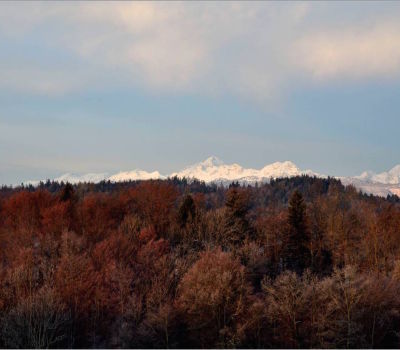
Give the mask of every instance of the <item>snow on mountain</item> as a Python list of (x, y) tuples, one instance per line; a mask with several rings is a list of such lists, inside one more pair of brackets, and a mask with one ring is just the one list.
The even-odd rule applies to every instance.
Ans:
[[(69, 182), (75, 184), (81, 182), (90, 182), (95, 183), (104, 180), (109, 180), (113, 182), (156, 179), (163, 179), (176, 176), (179, 178), (197, 179), (209, 183), (213, 182), (217, 183), (226, 184), (237, 181), (243, 184), (250, 184), (268, 182), (271, 178), (290, 177), (301, 175), (305, 175), (322, 177), (326, 177), (311, 170), (301, 170), (291, 161), (277, 162), (267, 165), (260, 169), (245, 168), (236, 163), (232, 164), (226, 164), (214, 155), (201, 162), (187, 167), (182, 170), (166, 176), (161, 174), (157, 171), (149, 172), (142, 170), (137, 170), (121, 172), (114, 174), (110, 176), (106, 173), (92, 173), (80, 175), (69, 173), (63, 175), (53, 180), (60, 182)], [(377, 174), (371, 171), (367, 171), (358, 176), (350, 177), (337, 177), (346, 185), (352, 184), (358, 189), (363, 192), (385, 197), (389, 194), (395, 194), (400, 195), (400, 164), (388, 171)], [(28, 181), (27, 184), (38, 185), (40, 181)]]
[[(103, 180), (107, 179), (108, 174), (106, 173), (93, 173), (81, 174), (71, 173), (67, 173), (53, 179), (53, 181), (55, 181), (61, 183), (61, 182), (75, 184), (87, 182), (96, 183), (100, 182)], [(41, 182), (45, 182), (48, 180), (29, 180), (23, 183), (26, 185), (38, 186)]]
[[(53, 180), (60, 182), (69, 182), (75, 184), (81, 182), (91, 182), (95, 183), (104, 180), (108, 180), (114, 182), (155, 179), (163, 179), (176, 176), (180, 178), (196, 179), (207, 182), (228, 183), (235, 181), (243, 183), (267, 182), (272, 178), (297, 176), (302, 174), (322, 176), (309, 170), (302, 171), (293, 163), (289, 161), (281, 162), (277, 162), (267, 165), (261, 169), (244, 168), (238, 164), (226, 164), (217, 157), (213, 156), (201, 162), (185, 168), (179, 172), (175, 172), (167, 176), (161, 174), (157, 171), (149, 172), (142, 170), (137, 170), (121, 172), (114, 174), (110, 176), (106, 173), (92, 173), (80, 175), (77, 174), (67, 173)], [(39, 181), (29, 181), (32, 185), (37, 185)]]
[(207, 182), (222, 181), (230, 181), (242, 179), (242, 178), (256, 176), (258, 171), (254, 169), (246, 169), (235, 163), (236, 164), (227, 165), (217, 157), (213, 156), (208, 158), (204, 161), (188, 167), (179, 172), (173, 173), (169, 176), (173, 177), (176, 176), (179, 178), (185, 177), (190, 179), (195, 178), (199, 180)]
[(400, 191), (400, 186), (398, 189), (392, 185), (385, 184), (367, 181), (363, 180), (358, 177), (338, 177), (344, 185), (353, 185), (357, 189), (362, 192), (368, 194), (372, 194), (378, 196), (385, 197), (388, 195), (396, 194), (396, 191)]
[(384, 172), (377, 174), (371, 171), (367, 171), (362, 173), (360, 176), (357, 176), (354, 178), (364, 181), (376, 183), (386, 184), (399, 185), (400, 183), (400, 165), (397, 165), (387, 172)]
[(106, 179), (108, 174), (106, 173), (89, 173), (81, 175), (77, 174), (70, 173), (66, 173), (54, 179), (54, 181), (75, 184), (82, 182), (87, 182), (96, 183)]
[(289, 177), (301, 175), (305, 174), (313, 176), (314, 175), (320, 175), (309, 170), (301, 171), (293, 162), (289, 161), (283, 162), (276, 162), (266, 166), (260, 170), (260, 174), (263, 177), (275, 178), (282, 177)]
[(318, 175), (309, 170), (303, 172), (293, 163), (289, 161), (281, 162), (276, 162), (266, 166), (259, 170), (251, 168), (244, 168), (238, 164), (226, 164), (217, 157), (213, 156), (208, 158), (204, 161), (188, 167), (179, 172), (173, 173), (169, 176), (176, 176), (180, 178), (186, 177), (190, 179), (195, 178), (202, 181), (223, 183), (235, 181), (246, 183), (265, 182), (272, 178), (297, 176), (303, 174)]
[[(97, 173), (79, 174), (67, 173), (60, 176), (52, 180), (54, 181), (74, 184), (81, 183), (97, 183), (103, 181), (121, 182), (126, 181), (144, 180), (155, 179), (165, 179), (166, 177), (162, 175), (157, 171), (151, 172), (140, 170), (134, 170), (132, 171), (120, 172), (110, 176), (106, 173)], [(35, 186), (39, 185), (40, 181), (34, 180), (25, 182), (25, 184)]]
[(108, 180), (115, 182), (131, 181), (138, 180), (160, 179), (165, 179), (166, 177), (162, 175), (157, 171), (152, 172), (148, 172), (143, 170), (134, 170), (132, 171), (120, 172), (109, 177)]
[(380, 196), (385, 196), (395, 194), (400, 196), (400, 165), (398, 165), (389, 170), (389, 171), (376, 174), (375, 172), (371, 171), (364, 171), (361, 175), (352, 177), (341, 178), (341, 180), (345, 185), (351, 184), (363, 192)]
[(396, 185), (400, 184), (400, 165), (397, 165), (387, 172), (385, 172), (375, 175), (372, 179), (372, 181), (377, 182), (388, 184), (396, 184)]

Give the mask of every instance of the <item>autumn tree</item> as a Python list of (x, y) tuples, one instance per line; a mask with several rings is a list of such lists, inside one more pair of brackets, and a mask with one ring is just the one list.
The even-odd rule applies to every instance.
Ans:
[(357, 192), (354, 187), (344, 187), (338, 179), (298, 176), (245, 187), (236, 182), (229, 187), (177, 178), (162, 180), (89, 183), (72, 185), (48, 181), (35, 187), (0, 188), (0, 347), (155, 348), (229, 347), (258, 348), (376, 348), (397, 348), (399, 343), (400, 307), (398, 297), (400, 290), (400, 202), (392, 197), (386, 199)]
[(201, 257), (185, 275), (179, 286), (179, 293), (178, 304), (187, 324), (192, 346), (201, 347), (233, 347), (241, 343), (240, 321), (246, 307), (246, 300), (249, 289), (244, 273), (244, 267), (229, 253), (225, 253), (220, 250), (203, 252)]
[(140, 184), (137, 189), (133, 192), (133, 197), (139, 213), (145, 221), (147, 225), (152, 225), (155, 229), (157, 235), (165, 237), (173, 212), (174, 205), (177, 198), (177, 191), (172, 185), (158, 181), (147, 181)]
[(23, 300), (17, 305), (9, 310), (1, 322), (2, 329), (1, 333), (5, 346), (9, 348), (51, 348), (59, 346), (68, 346), (73, 345), (68, 342), (70, 319), (70, 314), (51, 289), (41, 289), (38, 293)]
[(262, 285), (266, 298), (266, 310), (270, 323), (274, 329), (273, 335), (274, 347), (303, 348), (304, 344), (303, 340), (304, 336), (301, 331), (301, 327), (304, 320), (304, 314), (309, 306), (308, 301), (305, 296), (305, 290), (308, 284), (306, 279), (299, 277), (296, 273), (287, 271), (278, 277), (275, 281), (265, 278)]
[(328, 316), (323, 337), (325, 346), (350, 348), (359, 347), (392, 347), (398, 341), (395, 328), (398, 321), (397, 302), (398, 285), (394, 284), (388, 279), (374, 275), (361, 274), (353, 266), (348, 266), (343, 269), (337, 269), (332, 276), (320, 282), (320, 292), (326, 295), (323, 305), (323, 313)]

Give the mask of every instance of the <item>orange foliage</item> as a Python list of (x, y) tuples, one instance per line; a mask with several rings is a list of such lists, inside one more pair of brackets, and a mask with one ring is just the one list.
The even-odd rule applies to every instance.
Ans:
[[(399, 344), (398, 326), (400, 322), (398, 295), (400, 287), (400, 201), (395, 198), (382, 199), (360, 195), (353, 188), (345, 189), (338, 180), (300, 177), (292, 179), (278, 179), (257, 187), (232, 185), (230, 189), (177, 179), (116, 184), (111, 183), (70, 185), (49, 184), (50, 191), (42, 189), (11, 189), (0, 193), (0, 347), (15, 346), (25, 347), (46, 346), (91, 348), (220, 347), (272, 348), (287, 347), (395, 347)], [(284, 262), (291, 231), (288, 202), (295, 190), (301, 192), (305, 202), (303, 217), (310, 238), (304, 245), (312, 260), (304, 271), (296, 271)], [(46, 340), (35, 326), (46, 328)]]

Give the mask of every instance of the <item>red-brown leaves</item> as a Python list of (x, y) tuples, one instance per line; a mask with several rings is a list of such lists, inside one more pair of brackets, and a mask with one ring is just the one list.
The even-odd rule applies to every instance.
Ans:
[[(24, 338), (32, 324), (30, 316), (34, 316), (36, 324), (54, 326), (69, 341), (55, 344), (61, 347), (128, 347), (247, 347), (339, 347), (352, 346), (377, 347), (396, 347), (398, 343), (400, 272), (400, 206), (394, 201), (361, 196), (352, 189), (346, 190), (337, 181), (299, 178), (272, 181), (268, 184), (252, 188), (206, 186), (177, 180), (135, 182), (127, 184), (111, 184), (66, 186), (53, 193), (43, 190), (12, 190), (0, 196), (0, 344), (28, 345), (44, 343), (32, 343)], [(307, 246), (312, 254), (311, 271), (306, 270), (301, 274), (284, 270), (285, 248), (289, 242), (288, 197), (298, 187), (303, 194), (307, 205), (306, 216), (310, 237)], [(10, 343), (9, 339), (16, 339), (15, 334), (26, 340), (22, 343)], [(68, 325), (57, 322), (64, 313), (69, 320)], [(294, 247), (299, 242), (292, 239)]]
[(172, 210), (178, 195), (176, 189), (171, 185), (158, 181), (146, 181), (139, 185), (132, 194), (136, 202), (138, 211), (143, 217), (146, 223), (153, 226), (157, 235), (164, 235), (172, 216)]
[(91, 194), (86, 196), (82, 202), (79, 210), (80, 214), (81, 228), (93, 244), (103, 239), (106, 234), (109, 230), (116, 229), (122, 220), (124, 215), (124, 211), (119, 202), (110, 198), (110, 195), (100, 194)]

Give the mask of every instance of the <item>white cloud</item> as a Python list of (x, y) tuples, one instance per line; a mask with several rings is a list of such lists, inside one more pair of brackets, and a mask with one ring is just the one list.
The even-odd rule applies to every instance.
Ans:
[(312, 33), (299, 40), (296, 46), (299, 52), (299, 64), (317, 79), (348, 79), (354, 78), (358, 79), (380, 77), (391, 77), (400, 73), (400, 25), (397, 23), (381, 23), (369, 28), (354, 28), (352, 27), (338, 30), (316, 33)]
[[(400, 69), (400, 36), (398, 23), (376, 15), (374, 27), (350, 22), (342, 24), (340, 30), (336, 29), (334, 21), (325, 23), (314, 8), (325, 4), (301, 3), (212, 3), (157, 2), (47, 3), (25, 3), (1, 5), (0, 18), (0, 35), (11, 38), (23, 51), (27, 38), (34, 38), (56, 55), (44, 54), (39, 65), (29, 62), (19, 63), (6, 53), (3, 62), (8, 59), (9, 63), (0, 65), (0, 76), (5, 77), (0, 86), (39, 93), (58, 94), (94, 87), (104, 87), (120, 83), (163, 92), (189, 92), (209, 95), (232, 94), (246, 99), (269, 101), (277, 98), (301, 76), (307, 81), (311, 78), (318, 81), (355, 78), (366, 79), (397, 74)], [(72, 55), (77, 61), (76, 65), (54, 66), (54, 60), (63, 55)], [(396, 18), (396, 13), (388, 13), (392, 18)]]

